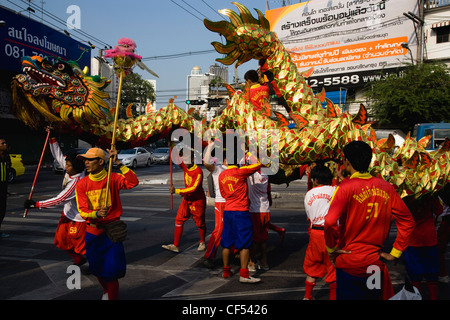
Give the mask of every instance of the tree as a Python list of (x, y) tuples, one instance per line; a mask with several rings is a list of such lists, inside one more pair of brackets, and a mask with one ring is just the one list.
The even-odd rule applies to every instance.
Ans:
[(380, 80), (370, 84), (366, 94), (372, 102), (370, 106), (372, 112), (379, 125), (386, 127), (398, 128), (411, 133), (416, 123), (437, 122), (450, 122), (450, 70), (448, 66), (442, 63), (421, 63), (416, 65), (409, 65), (400, 76), (394, 75), (387, 76), (384, 80)]
[[(149, 102), (154, 102), (156, 98), (155, 90), (152, 84), (146, 80), (142, 79), (142, 76), (136, 73), (131, 73), (123, 79), (121, 98), (121, 105), (122, 107), (120, 113), (121, 118), (126, 117), (126, 109), (129, 104), (133, 102), (135, 106), (145, 106)], [(139, 113), (136, 108), (132, 108), (133, 116), (137, 116)]]
[(211, 89), (214, 88), (216, 88), (216, 95), (218, 95), (218, 91), (219, 89), (223, 84), (223, 79), (220, 77), (218, 76), (214, 78), (210, 81), (210, 85), (209, 83)]

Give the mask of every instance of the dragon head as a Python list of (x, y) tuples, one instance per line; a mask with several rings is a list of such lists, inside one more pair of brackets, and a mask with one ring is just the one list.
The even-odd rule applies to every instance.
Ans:
[(228, 16), (231, 22), (224, 21), (214, 22), (205, 19), (203, 24), (211, 31), (216, 32), (224, 36), (228, 42), (224, 45), (218, 42), (211, 43), (220, 54), (226, 54), (226, 57), (216, 60), (226, 65), (230, 65), (237, 61), (238, 66), (252, 59), (260, 59), (267, 58), (275, 51), (275, 47), (278, 42), (276, 33), (270, 31), (270, 23), (264, 16), (262, 12), (256, 9), (259, 19), (255, 19), (247, 8), (239, 3), (233, 2), (233, 4), (239, 8), (240, 15), (231, 10), (227, 9), (220, 10), (219, 13)]
[(12, 80), (13, 96), (13, 112), (20, 120), (33, 127), (39, 126), (40, 118), (43, 117), (52, 122), (64, 122), (69, 125), (75, 124), (89, 125), (89, 123), (96, 122), (95, 117), (102, 119), (112, 118), (109, 108), (104, 99), (109, 97), (107, 93), (100, 91), (108, 85), (109, 81), (98, 76), (88, 76), (86, 70), (82, 71), (74, 61), (63, 61), (55, 58), (53, 64), (49, 58), (43, 58), (39, 56), (24, 56), (22, 60), (22, 68), (23, 74), (16, 75)]

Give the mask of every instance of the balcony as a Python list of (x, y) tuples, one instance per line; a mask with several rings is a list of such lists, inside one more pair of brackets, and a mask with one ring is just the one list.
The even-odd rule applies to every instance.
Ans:
[(435, 9), (444, 7), (449, 6), (450, 6), (450, 0), (425, 0), (425, 10)]

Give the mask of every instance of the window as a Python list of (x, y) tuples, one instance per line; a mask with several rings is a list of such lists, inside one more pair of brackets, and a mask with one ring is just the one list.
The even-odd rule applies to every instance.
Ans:
[(445, 26), (436, 28), (436, 43), (442, 43), (449, 42), (450, 40), (449, 33), (450, 35), (450, 24), (449, 26)]
[(445, 140), (446, 136), (450, 138), (450, 129), (435, 129), (434, 132), (434, 146), (435, 148), (439, 148)]

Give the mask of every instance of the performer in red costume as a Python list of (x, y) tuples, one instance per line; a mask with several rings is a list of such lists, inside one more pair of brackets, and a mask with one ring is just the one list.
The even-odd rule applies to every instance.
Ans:
[[(79, 214), (76, 201), (75, 192), (77, 183), (85, 176), (84, 172), (85, 168), (83, 161), (77, 158), (77, 154), (73, 152), (69, 152), (65, 157), (62, 152), (56, 139), (52, 137), (49, 142), (51, 152), (54, 158), (65, 171), (63, 183), (63, 190), (56, 196), (46, 200), (42, 200), (37, 202), (32, 199), (26, 200), (24, 204), (24, 208), (46, 208), (55, 207), (60, 205), (64, 206), (56, 232), (54, 242), (57, 247), (67, 252), (73, 259), (74, 265), (81, 265), (86, 262), (85, 253), (85, 244), (86, 222)], [(47, 132), (53, 128), (47, 127)]]
[(438, 196), (425, 195), (417, 199), (410, 197), (404, 200), (413, 215), (416, 225), (410, 240), (408, 247), (403, 255), (405, 263), (405, 269), (413, 286), (414, 286), (422, 293), (422, 280), (425, 279), (429, 294), (430, 300), (438, 300), (439, 257), (437, 233), (435, 223), (438, 216), (443, 213), (443, 205)]
[(203, 162), (205, 168), (211, 173), (215, 195), (214, 216), (215, 214), (215, 226), (213, 231), (211, 234), (206, 251), (204, 257), (204, 265), (209, 268), (212, 268), (214, 265), (213, 261), (216, 256), (217, 250), (220, 244), (222, 236), (223, 224), (223, 215), (225, 204), (225, 199), (221, 196), (220, 191), (218, 179), (219, 175), (226, 169), (226, 159), (223, 159), (223, 164), (218, 163), (214, 163), (211, 157), (211, 153), (214, 146), (214, 142), (210, 142), (205, 150), (205, 154)]
[[(387, 260), (396, 260), (406, 248), (415, 225), (414, 219), (405, 204), (392, 186), (388, 182), (370, 175), (368, 170), (372, 157), (372, 149), (367, 143), (360, 141), (352, 141), (343, 148), (345, 170), (351, 174), (350, 178), (343, 181), (338, 187), (331, 201), (329, 211), (325, 218), (325, 236), (327, 249), (331, 260), (336, 266), (337, 291), (336, 296), (337, 300), (370, 299), (388, 299), (393, 296), (392, 286), (386, 266), (380, 259), (380, 255)], [(390, 254), (381, 251), (390, 229), (392, 216), (394, 217), (397, 227), (397, 236)], [(367, 284), (367, 278), (377, 271), (382, 277), (382, 283), (381, 288), (370, 288)]]
[(269, 90), (268, 86), (259, 84), (259, 76), (257, 70), (250, 70), (245, 73), (244, 78), (250, 87), (250, 101), (257, 111), (262, 111), (262, 99), (264, 98), (269, 99)]
[(202, 185), (203, 181), (203, 170), (194, 163), (194, 154), (192, 153), (189, 155), (184, 155), (182, 159), (178, 158), (176, 161), (184, 171), (185, 188), (176, 189), (175, 187), (171, 187), (169, 191), (173, 194), (180, 194), (183, 198), (176, 215), (175, 221), (174, 244), (162, 245), (163, 248), (170, 251), (178, 253), (181, 236), (183, 232), (184, 223), (192, 216), (193, 219), (198, 229), (200, 237), (200, 243), (197, 250), (202, 251), (206, 250), (205, 238), (206, 234), (205, 211), (206, 207), (206, 196)]
[[(126, 270), (126, 262), (124, 248), (122, 240), (115, 242), (106, 234), (105, 229), (111, 223), (119, 221), (123, 212), (119, 194), (120, 190), (133, 188), (140, 182), (133, 171), (121, 164), (117, 156), (117, 150), (108, 151), (114, 162), (119, 166), (121, 174), (112, 172), (110, 178), (109, 195), (106, 195), (107, 172), (104, 168), (106, 159), (105, 152), (98, 148), (91, 148), (84, 155), (79, 155), (85, 162), (86, 170), (90, 174), (77, 183), (76, 194), (78, 209), (81, 216), (87, 220), (86, 231), (86, 254), (92, 274), (97, 277), (104, 290), (103, 299), (118, 300), (119, 284), (118, 279), (124, 277)], [(107, 196), (108, 201), (105, 207), (105, 196)]]
[(240, 282), (245, 283), (255, 283), (261, 280), (258, 278), (250, 277), (248, 267), (250, 249), (252, 245), (253, 237), (253, 226), (249, 211), (249, 204), (247, 178), (257, 171), (262, 165), (259, 163), (241, 167), (232, 165), (228, 165), (226, 170), (219, 175), (219, 186), (221, 194), (226, 199), (224, 211), (222, 240), (221, 244), (223, 248), (222, 252), (223, 264), (223, 277), (227, 278), (231, 276), (230, 255), (231, 248), (234, 244), (234, 248), (240, 251)]
[(307, 276), (305, 280), (305, 293), (304, 300), (313, 300), (312, 292), (316, 284), (317, 278), (325, 277), (325, 282), (329, 285), (330, 293), (330, 300), (336, 300), (336, 276), (334, 267), (329, 259), (325, 243), (324, 230), (324, 221), (329, 209), (329, 204), (336, 187), (332, 186), (333, 176), (329, 168), (323, 165), (319, 165), (313, 167), (310, 171), (310, 179), (312, 183), (312, 188), (305, 194), (304, 202), (306, 214), (310, 224), (308, 233), (310, 237), (304, 260), (303, 269)]

